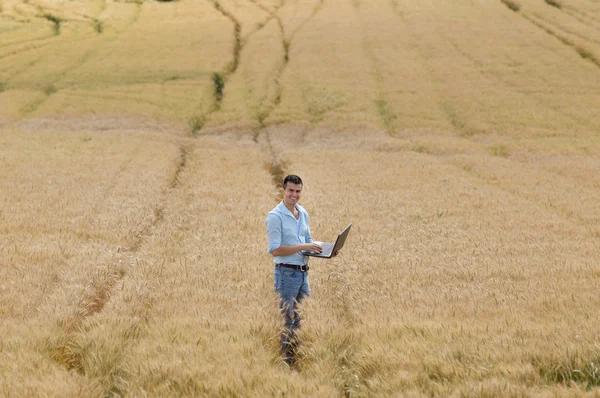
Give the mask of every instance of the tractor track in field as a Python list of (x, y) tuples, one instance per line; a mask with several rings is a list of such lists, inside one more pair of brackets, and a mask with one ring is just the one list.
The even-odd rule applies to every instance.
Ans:
[[(0, 60), (25, 53), (31, 51), (33, 51), (41, 49), (56, 43), (54, 41), (63, 38), (59, 38), (55, 35), (51, 35), (46, 37), (37, 39), (33, 39), (29, 41), (20, 43), (15, 43), (4, 46), (3, 47), (13, 46), (17, 46), (21, 44), (26, 45), (28, 48), (21, 48), (8, 52), (4, 54), (0, 55)], [(42, 40), (53, 41), (51, 42), (38, 44), (36, 45), (32, 43)], [(74, 42), (78, 40), (76, 40), (70, 40)], [(24, 44), (28, 42), (30, 44)]]
[[(567, 34), (578, 38), (585, 41), (597, 44), (600, 44), (600, 40), (588, 37), (580, 33), (576, 32), (564, 27), (557, 23), (549, 20), (538, 13), (532, 12), (531, 16), (533, 16), (539, 20), (543, 21), (543, 23), (550, 25), (554, 28)], [(563, 12), (575, 19), (577, 19), (567, 12)]]
[[(491, 75), (484, 73), (479, 66), (483, 65), (479, 61), (460, 48), (460, 46), (447, 37), (444, 33), (438, 30), (436, 34), (453, 47), (455, 52), (471, 63), (474, 67), (473, 69), (486, 80), (499, 83), (513, 92), (531, 99), (536, 103), (547, 109), (557, 113), (571, 120), (576, 123), (583, 123), (594, 129), (596, 127), (588, 121), (564, 111), (557, 107), (553, 107), (533, 97), (527, 95), (521, 91), (516, 87), (503, 79), (493, 74)], [(447, 100), (441, 100), (440, 107), (450, 123), (461, 135), (467, 139), (478, 132), (472, 130), (468, 125), (468, 120)], [(440, 90), (439, 85), (442, 84), (434, 75), (433, 71), (426, 64), (424, 68), (435, 83), (438, 91), (438, 97), (443, 99), (445, 97)], [(404, 14), (395, 1), (391, 0), (394, 5), (394, 12), (400, 19), (404, 21)], [(415, 48), (418, 52), (422, 51), (416, 47)], [(419, 43), (416, 39), (414, 42)]]
[(212, 114), (220, 109), (225, 92), (227, 80), (237, 71), (239, 65), (241, 53), (245, 43), (242, 39), (241, 34), (242, 26), (238, 19), (234, 15), (234, 14), (225, 9), (218, 0), (208, 0), (215, 8), (215, 9), (225, 17), (230, 20), (233, 25), (234, 41), (232, 60), (225, 66), (223, 70), (213, 73), (213, 81), (214, 89), (213, 93), (214, 99), (214, 105), (212, 109), (200, 117), (204, 120)]
[(441, 32), (438, 31), (439, 36), (452, 46), (457, 54), (459, 54), (473, 65), (473, 69), (480, 75), (487, 80), (491, 82), (496, 82), (508, 88), (513, 92), (532, 100), (537, 104), (549, 110), (564, 116), (574, 122), (587, 125), (592, 128), (596, 127), (594, 124), (587, 120), (578, 117), (563, 110), (559, 107), (554, 107), (539, 100), (534, 96), (527, 95), (528, 93), (522, 91), (516, 86), (505, 80), (493, 73), (487, 73), (483, 72), (484, 66), (479, 60), (473, 57), (467, 52), (462, 49), (459, 45), (446, 36)]
[[(80, 60), (70, 67), (61, 71), (52, 81), (48, 83), (46, 89), (41, 91), (46, 95), (42, 98), (34, 101), (23, 107), (23, 111), (24, 115), (28, 115), (34, 112), (53, 95), (62, 90), (54, 85), (70, 73), (84, 65), (92, 55), (102, 48), (120, 37), (120, 35), (130, 29), (138, 20), (141, 13), (142, 4), (138, 4), (136, 7), (137, 12), (130, 23), (113, 37), (105, 41), (83, 53), (79, 59)], [(15, 74), (5, 81), (5, 84), (13, 79), (17, 76)], [(44, 60), (41, 56), (38, 61), (31, 64), (31, 67), (35, 66), (39, 61)], [(17, 75), (24, 73), (26, 70), (20, 70)], [(28, 88), (26, 87), (16, 87), (19, 88)], [(79, 40), (72, 40), (75, 42)]]
[[(50, 40), (61, 35), (61, 23), (66, 22), (80, 23), (84, 21), (62, 17), (58, 17), (53, 10), (46, 9), (37, 3), (36, 5), (28, 5), (38, 11), (27, 15), (24, 11), (17, 10), (23, 13), (27, 18), (32, 17), (39, 20), (43, 20), (47, 22), (52, 23), (54, 32), (46, 36), (38, 38), (21, 41), (13, 41), (13, 42), (0, 45), (0, 48), (21, 45), (28, 43), (32, 43), (44, 40)], [(0, 59), (2, 59), (29, 51), (36, 50), (47, 46), (54, 43), (45, 43), (35, 46), (30, 46), (25, 49), (16, 50), (0, 56)], [(10, 16), (11, 17), (16, 20), (16, 17)]]
[[(138, 4), (136, 8), (137, 11), (134, 17), (127, 27), (120, 31), (112, 38), (89, 50), (83, 54), (78, 63), (77, 63), (70, 68), (63, 70), (61, 74), (49, 85), (53, 86), (70, 73), (80, 68), (87, 63), (90, 57), (95, 53), (104, 47), (108, 44), (118, 39), (122, 34), (130, 29), (138, 22), (141, 12), (142, 4)], [(50, 98), (50, 97), (61, 89), (57, 89), (53, 91), (33, 107), (26, 113), (31, 113), (35, 111), (39, 106)]]
[[(372, 77), (375, 83), (377, 90), (377, 97), (374, 104), (378, 115), (384, 128), (388, 135), (393, 137), (397, 129), (397, 121), (398, 117), (389, 105), (389, 101), (386, 95), (385, 89), (387, 86), (384, 76), (381, 70), (380, 63), (372, 49), (372, 47), (367, 37), (367, 27), (361, 17), (360, 10), (360, 3), (356, 0), (353, 2), (356, 18), (360, 27), (361, 44), (362, 50), (369, 62)], [(391, 4), (393, 13), (396, 13), (397, 7), (394, 7), (395, 2)]]
[[(46, 40), (52, 39), (56, 37), (53, 33), (48, 35), (39, 37), (25, 40), (8, 42), (4, 43), (0, 45), (0, 49), (7, 47), (20, 45), (24, 45), (30, 43)], [(14, 54), (18, 54), (20, 52), (15, 52), (13, 53), (5, 54), (1, 56), (0, 55), (0, 59), (2, 59), (8, 56), (10, 56)], [(35, 48), (39, 48), (42, 46), (39, 46)]]
[(524, 14), (521, 15), (531, 23), (555, 38), (565, 45), (569, 47), (573, 50), (583, 59), (593, 63), (595, 65), (600, 68), (600, 61), (595, 55), (585, 48), (575, 43), (571, 40), (567, 38), (548, 26), (543, 24), (548, 22), (542, 19), (541, 23), (538, 18)]
[(228, 80), (237, 72), (239, 65), (242, 52), (248, 39), (253, 35), (263, 29), (273, 17), (271, 14), (265, 21), (260, 23), (258, 28), (250, 32), (243, 38), (241, 34), (242, 30), (242, 24), (232, 12), (224, 8), (222, 4), (217, 0), (207, 0), (213, 5), (215, 9), (225, 17), (230, 20), (233, 26), (234, 40), (233, 52), (231, 61), (227, 63), (223, 69), (212, 73), (213, 90), (212, 94), (213, 102), (211, 109), (198, 116), (191, 116), (189, 120), (191, 124), (198, 125), (193, 127), (192, 136), (197, 137), (201, 132), (207, 119), (214, 113), (219, 111), (225, 94)]
[(423, 40), (413, 31), (413, 27), (409, 25), (402, 10), (396, 0), (391, 0), (391, 4), (392, 11), (405, 27), (408, 34), (412, 38), (411, 42), (415, 43), (412, 47), (422, 66), (422, 69), (426, 72), (433, 84), (438, 99), (437, 106), (455, 131), (456, 131), (462, 136), (467, 136), (471, 134), (466, 126), (466, 122), (463, 116), (457, 112), (455, 108), (448, 99), (442, 87), (443, 84), (427, 62), (422, 54), (423, 50), (418, 44)]
[[(588, 26), (596, 29), (600, 29), (600, 19), (597, 19), (580, 11), (573, 7), (566, 7), (562, 10), (568, 14), (575, 19), (584, 24)], [(594, 23), (590, 23), (588, 20), (584, 19), (587, 18)]]
[[(117, 250), (112, 259), (92, 277), (71, 316), (57, 321), (61, 332), (58, 338), (52, 339), (48, 338), (46, 342), (46, 349), (50, 357), (55, 361), (70, 370), (74, 370), (80, 374), (86, 375), (88, 365), (98, 359), (85, 357), (85, 350), (80, 345), (80, 337), (86, 333), (86, 321), (91, 317), (102, 312), (106, 305), (111, 299), (115, 286), (125, 279), (129, 270), (135, 265), (135, 257), (153, 234), (158, 225), (164, 221), (164, 211), (170, 195), (181, 187), (182, 177), (185, 172), (192, 149), (190, 142), (181, 142), (179, 148), (179, 152), (173, 173), (166, 186), (161, 197), (153, 211), (135, 231), (131, 232), (133, 238), (129, 245)], [(125, 342), (129, 345), (140, 334), (141, 320), (132, 326), (132, 330), (125, 331)], [(105, 392), (109, 395), (120, 391), (118, 386), (110, 385)], [(119, 369), (118, 363), (113, 368)]]
[(281, 102), (282, 91), (281, 78), (289, 62), (289, 49), (290, 43), (285, 38), (285, 29), (280, 17), (274, 14), (281, 36), (281, 42), (284, 53), (280, 65), (273, 71), (272, 78), (272, 82), (275, 87), (275, 98), (271, 101), (261, 101), (259, 107), (259, 111), (257, 115), (257, 122), (259, 123), (260, 129), (255, 131), (253, 134), (253, 138), (254, 142), (258, 142), (258, 135), (261, 129), (265, 127), (265, 120), (270, 116), (273, 111)]
[(232, 59), (222, 71), (213, 73), (214, 93), (214, 105), (212, 109), (200, 117), (203, 122), (199, 129), (194, 132), (194, 135), (198, 134), (202, 128), (205, 120), (213, 113), (219, 111), (223, 98), (226, 94), (227, 86), (227, 81), (232, 75), (236, 73), (241, 61), (241, 54), (244, 49), (248, 39), (253, 35), (261, 30), (272, 20), (276, 20), (280, 31), (282, 47), (284, 52), (283, 58), (279, 67), (274, 70), (273, 75), (273, 82), (275, 86), (275, 97), (271, 103), (262, 103), (256, 117), (259, 127), (252, 132), (254, 142), (258, 143), (258, 138), (265, 126), (265, 121), (281, 102), (282, 91), (283, 91), (280, 80), (287, 67), (290, 57), (289, 52), (292, 41), (295, 36), (319, 11), (324, 6), (325, 0), (319, 0), (309, 16), (286, 38), (284, 23), (278, 15), (279, 10), (286, 5), (285, 0), (280, 0), (280, 3), (272, 10), (261, 4), (256, 0), (248, 0), (255, 6), (268, 14), (266, 20), (260, 23), (258, 28), (252, 31), (242, 38), (241, 33), (242, 26), (235, 14), (225, 9), (218, 0), (208, 0), (220, 13), (231, 21), (234, 27), (234, 34), (235, 42), (233, 52)]
[[(544, 19), (534, 14), (530, 15), (522, 11), (519, 7), (515, 7), (509, 0), (500, 0), (503, 4), (514, 12), (521, 15), (526, 20), (541, 30), (545, 32), (573, 50), (583, 59), (592, 63), (600, 68), (600, 60), (592, 53), (587, 49), (579, 45), (563, 35), (555, 30), (562, 30), (561, 28), (557, 27), (553, 29), (545, 25), (550, 23)], [(586, 40), (590, 40), (587, 37)]]
[(262, 4), (257, 0), (249, 0), (250, 2), (268, 14), (272, 15), (277, 12), (279, 8), (280, 8), (284, 5), (285, 1), (286, 0), (280, 0), (280, 4), (275, 10), (271, 10), (271, 9), (267, 7)]
[[(266, 139), (269, 143), (271, 140), (265, 129), (266, 126), (265, 121), (280, 104), (283, 93), (283, 88), (281, 84), (281, 79), (287, 68), (290, 61), (290, 49), (297, 33), (310, 21), (315, 17), (325, 4), (325, 0), (319, 0), (312, 10), (310, 15), (306, 18), (286, 37), (285, 26), (282, 20), (277, 14), (280, 8), (286, 3), (282, 0), (278, 8), (271, 14), (276, 19), (280, 33), (281, 43), (283, 50), (283, 56), (280, 65), (273, 73), (273, 82), (276, 88), (276, 93), (275, 97), (271, 103), (266, 105), (262, 104), (261, 109), (258, 115), (257, 120), (259, 127), (253, 131), (253, 141), (258, 144), (260, 135), (264, 133), (267, 135)], [(271, 157), (277, 162), (272, 146), (269, 145)], [(306, 128), (301, 135), (301, 140), (305, 139)]]
[(595, 23), (599, 25), (593, 25), (596, 27), (600, 27), (600, 18), (590, 14), (584, 12), (580, 10), (575, 7), (568, 5), (567, 4), (564, 8), (565, 12), (576, 14), (584, 17), (589, 19)]

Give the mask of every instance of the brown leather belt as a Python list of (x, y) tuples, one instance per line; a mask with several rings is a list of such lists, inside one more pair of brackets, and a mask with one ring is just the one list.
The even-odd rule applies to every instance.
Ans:
[(278, 267), (283, 267), (293, 269), (300, 271), (307, 271), (309, 270), (309, 266), (307, 265), (297, 265), (291, 264), (279, 263), (275, 265)]

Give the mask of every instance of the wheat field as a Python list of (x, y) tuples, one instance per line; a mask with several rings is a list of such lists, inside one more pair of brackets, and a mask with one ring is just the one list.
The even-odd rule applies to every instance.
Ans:
[[(600, 3), (595, 0), (183, 0), (0, 0), (0, 396), (46, 397), (163, 396), (565, 397), (600, 396), (600, 295)], [(311, 259), (311, 297), (301, 305), (304, 318), (296, 367), (290, 369), (279, 356), (280, 319), (264, 223), (267, 212), (281, 200), (280, 184), (287, 173), (299, 174), (305, 182), (301, 203), (310, 212), (313, 237), (330, 241), (349, 222), (354, 224), (344, 250), (334, 260)]]

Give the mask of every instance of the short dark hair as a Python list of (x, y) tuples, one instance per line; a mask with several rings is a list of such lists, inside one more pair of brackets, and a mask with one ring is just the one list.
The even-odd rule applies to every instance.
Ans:
[(290, 175), (286, 176), (283, 182), (283, 189), (285, 189), (287, 185), (288, 182), (295, 184), (303, 185), (302, 179), (299, 176), (295, 175)]

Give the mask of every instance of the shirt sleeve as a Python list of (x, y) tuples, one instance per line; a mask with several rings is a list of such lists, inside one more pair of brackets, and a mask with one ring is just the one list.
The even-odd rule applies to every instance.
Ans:
[(282, 229), (282, 224), (280, 218), (276, 215), (271, 213), (267, 215), (266, 224), (268, 239), (268, 254), (272, 253), (275, 249), (279, 248), (281, 244)]
[(312, 243), (313, 241), (310, 229), (309, 217), (306, 214), (306, 223), (307, 225), (305, 237), (305, 242), (308, 243)]

